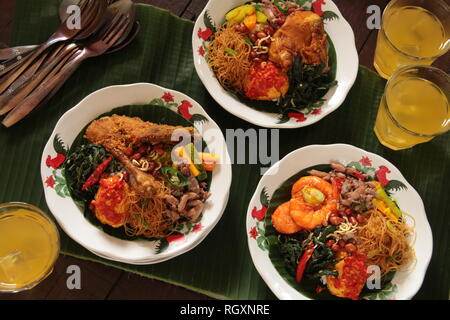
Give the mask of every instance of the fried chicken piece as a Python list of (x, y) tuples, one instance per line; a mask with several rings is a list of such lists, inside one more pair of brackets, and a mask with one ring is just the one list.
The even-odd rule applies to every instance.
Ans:
[(317, 65), (324, 64), (324, 71), (328, 71), (328, 47), (326, 39), (326, 35), (323, 22), (320, 16), (310, 11), (298, 11), (288, 16), (284, 24), (277, 30), (273, 36), (273, 40), (269, 49), (269, 59), (274, 62), (280, 65), (284, 71), (290, 70), (294, 57), (301, 56), (304, 64)]
[(91, 142), (102, 146), (117, 159), (122, 163), (130, 175), (130, 184), (132, 189), (143, 196), (152, 196), (155, 190), (160, 190), (160, 183), (153, 176), (142, 171), (135, 167), (127, 156), (125, 152), (129, 146), (139, 143), (145, 142), (150, 143), (176, 143), (179, 141), (172, 141), (172, 134), (177, 130), (184, 129), (183, 133), (191, 136), (195, 135), (193, 127), (187, 127), (164, 125), (160, 125), (144, 121), (139, 118), (132, 118), (125, 116), (112, 115), (111, 117), (106, 117), (93, 121), (88, 127), (86, 131), (85, 138)]
[(92, 143), (99, 144), (112, 149), (117, 149), (123, 152), (128, 146), (138, 143), (161, 143), (176, 144), (178, 140), (172, 140), (172, 135), (176, 138), (178, 138), (177, 130), (182, 130), (187, 135), (193, 137), (197, 136), (193, 127), (189, 127), (162, 125), (144, 121), (136, 117), (133, 118), (125, 116), (113, 115), (110, 117), (106, 117), (93, 121), (86, 131), (85, 137)]
[(129, 182), (132, 189), (136, 192), (142, 196), (146, 197), (150, 197), (155, 194), (155, 190), (161, 190), (161, 183), (158, 181), (151, 175), (141, 170), (132, 164), (132, 162), (122, 151), (112, 148), (111, 150), (108, 143), (104, 144), (101, 145), (123, 164), (126, 170), (130, 174)]

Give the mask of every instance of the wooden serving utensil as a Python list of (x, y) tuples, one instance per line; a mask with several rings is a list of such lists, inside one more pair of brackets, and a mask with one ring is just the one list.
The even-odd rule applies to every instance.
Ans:
[(97, 36), (84, 46), (83, 49), (74, 52), (69, 62), (65, 60), (61, 60), (55, 68), (38, 87), (9, 113), (2, 122), (7, 128), (16, 123), (31, 112), (36, 106), (52, 92), (55, 87), (59, 86), (68, 79), (73, 72), (77, 69), (81, 62), (90, 57), (98, 56), (107, 52), (107, 50), (118, 44), (131, 30), (130, 25), (134, 25), (134, 7), (131, 1), (127, 0), (122, 1), (131, 3), (130, 10), (127, 14), (117, 10), (112, 19), (106, 23), (98, 33)]
[[(4, 91), (0, 97), (0, 115), (4, 114), (13, 108), (16, 104), (12, 103), (7, 104), (13, 97), (17, 95), (23, 98), (31, 92), (38, 84), (35, 75), (36, 71), (43, 70), (39, 68), (42, 63), (53, 67), (56, 65), (52, 61), (55, 57), (55, 55), (49, 57), (48, 60), (44, 61), (38, 51), (42, 49), (40, 48), (34, 51), (33, 55), (26, 64), (17, 69), (13, 70), (2, 78), (2, 84), (0, 84), (0, 92)], [(74, 37), (74, 40), (83, 38), (94, 33), (105, 21), (106, 1), (102, 0), (99, 4), (91, 10), (90, 14), (85, 15), (87, 20), (84, 29), (78, 30), (79, 34)], [(23, 90), (28, 83), (33, 80), (33, 84), (28, 85), (28, 91)], [(45, 75), (38, 78), (42, 81)], [(47, 69), (46, 74), (51, 71)], [(47, 52), (44, 48), (43, 53)], [(19, 101), (17, 98), (15, 101)]]
[[(49, 58), (50, 63), (47, 64), (38, 72), (29, 77), (29, 81), (24, 82), (17, 88), (9, 88), (4, 94), (0, 96), (0, 106), (3, 105), (0, 109), (0, 115), (4, 115), (15, 107), (37, 87), (52, 71), (57, 65), (63, 61), (67, 61), (66, 58), (71, 56), (77, 49), (77, 44), (72, 43), (59, 47)], [(33, 64), (29, 71), (32, 73), (38, 64)], [(45, 58), (47, 55), (44, 56), (44, 60)]]
[[(117, 44), (110, 48), (105, 54), (108, 54), (113, 53), (122, 49), (127, 46), (135, 39), (138, 34), (140, 30), (140, 26), (139, 22), (136, 21), (134, 24), (132, 29), (129, 35), (122, 40), (119, 40)], [(65, 76), (66, 79), (64, 79), (57, 84), (52, 90), (39, 104), (34, 110), (35, 112), (41, 106), (45, 105), (59, 90), (64, 84), (66, 80), (70, 78), (72, 74), (77, 70), (75, 68), (71, 73), (67, 73)]]
[(42, 44), (29, 55), (25, 59), (21, 59), (10, 64), (8, 61), (0, 65), (0, 75), (2, 75), (17, 67), (17, 69), (6, 77), (1, 80), (3, 80), (0, 86), (0, 93), (4, 92), (26, 69), (41, 53), (54, 44), (63, 41), (75, 38), (77, 35), (81, 34), (86, 36), (85, 32), (87, 28), (92, 27), (92, 23), (97, 23), (97, 28), (103, 21), (104, 17), (98, 13), (101, 7), (104, 11), (106, 6), (105, 1), (89, 0), (84, 0), (80, 7), (82, 28), (80, 29), (69, 29), (67, 20), (62, 23), (58, 29), (47, 41)]
[[(22, 46), (8, 47), (6, 44), (0, 43), (0, 61), (5, 61), (15, 59), (23, 59), (29, 53), (39, 47), (39, 45), (26, 45)], [(71, 5), (79, 5), (80, 0), (63, 0), (60, 5), (59, 10), (60, 21), (63, 22), (69, 17), (67, 10)], [(80, 35), (73, 38), (81, 40), (85, 38)], [(110, 5), (111, 0), (103, 0), (108, 5)]]
[(36, 45), (30, 45), (26, 46), (6, 47), (0, 49), (0, 61), (4, 61), (16, 58), (16, 57), (21, 56), (21, 58), (28, 53), (29, 53), (34, 50), (39, 46)]

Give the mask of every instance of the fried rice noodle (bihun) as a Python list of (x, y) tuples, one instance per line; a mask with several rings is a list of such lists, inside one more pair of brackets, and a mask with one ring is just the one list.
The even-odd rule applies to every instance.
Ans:
[(381, 270), (382, 276), (392, 271), (398, 271), (408, 266), (415, 260), (415, 256), (410, 239), (413, 233), (413, 227), (408, 226), (404, 220), (405, 213), (398, 221), (394, 221), (378, 210), (370, 210), (363, 215), (366, 217), (366, 222), (359, 227), (356, 234), (357, 235), (359, 252), (367, 255), (368, 259), (367, 264), (379, 266)]
[(244, 39), (244, 37), (231, 26), (224, 24), (214, 35), (214, 39), (212, 40), (207, 48), (207, 59), (209, 66), (213, 69), (218, 80), (225, 88), (241, 92), (243, 87), (244, 80), (249, 72), (251, 65), (249, 57), (252, 48)]
[(162, 183), (157, 183), (160, 187), (155, 194), (155, 195), (150, 198), (144, 198), (132, 190), (128, 195), (130, 202), (130, 209), (125, 224), (125, 231), (127, 235), (131, 237), (144, 236), (147, 238), (161, 238), (167, 236), (167, 231), (171, 224), (166, 215), (167, 206), (163, 196), (170, 194), (170, 190)]

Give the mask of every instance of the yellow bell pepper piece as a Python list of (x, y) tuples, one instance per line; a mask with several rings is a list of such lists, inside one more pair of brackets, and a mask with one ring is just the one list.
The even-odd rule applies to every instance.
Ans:
[(376, 198), (380, 199), (380, 200), (384, 201), (388, 208), (390, 208), (391, 212), (396, 217), (395, 221), (396, 220), (401, 217), (402, 214), (400, 209), (398, 207), (389, 197), (384, 189), (378, 181), (372, 181), (377, 185), (377, 189), (376, 191), (377, 193)]
[(250, 32), (251, 31), (256, 27), (257, 18), (257, 14), (255, 13), (248, 15), (244, 18), (244, 24)]
[(391, 220), (395, 221), (399, 220), (397, 219), (399, 218), (394, 215), (389, 207), (387, 207), (386, 203), (382, 200), (381, 200), (374, 198), (372, 201), (372, 202), (377, 209), (377, 210), (381, 212), (391, 219)]
[(225, 16), (226, 20), (232, 23), (241, 23), (247, 15), (249, 15), (253, 14), (256, 10), (252, 5), (245, 5), (238, 7), (228, 12)]
[(189, 169), (193, 176), (197, 177), (200, 173), (200, 172), (192, 162), (191, 158), (190, 158), (185, 149), (186, 148), (180, 147), (175, 150), (175, 151), (178, 156), (186, 160), (189, 166)]
[(257, 11), (256, 14), (256, 21), (259, 23), (266, 23), (268, 18), (267, 17), (263, 12)]
[(228, 12), (225, 16), (226, 20), (229, 21), (235, 18), (239, 13), (242, 7), (238, 7), (236, 8), (235, 8)]

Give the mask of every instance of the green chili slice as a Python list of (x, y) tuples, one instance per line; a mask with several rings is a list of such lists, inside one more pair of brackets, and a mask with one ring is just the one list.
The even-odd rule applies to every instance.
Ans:
[(255, 46), (254, 45), (251, 41), (246, 35), (244, 38), (244, 41), (251, 47)]
[(237, 52), (231, 48), (226, 48), (224, 52), (226, 54), (228, 54), (234, 56), (238, 53)]
[[(285, 13), (289, 11), (288, 10), (286, 7), (283, 7), (287, 4), (283, 1), (285, 0), (275, 0), (274, 3), (277, 8), (281, 11)], [(282, 2), (283, 4), (283, 5), (281, 4)]]
[(160, 171), (166, 180), (172, 185), (178, 187), (183, 187), (188, 185), (189, 183), (188, 178), (183, 175), (180, 171), (174, 168), (166, 166), (162, 166), (164, 167), (161, 167)]
[(252, 6), (254, 6), (256, 11), (263, 12), (263, 6), (256, 4), (254, 5)]

